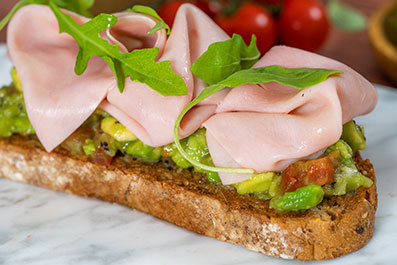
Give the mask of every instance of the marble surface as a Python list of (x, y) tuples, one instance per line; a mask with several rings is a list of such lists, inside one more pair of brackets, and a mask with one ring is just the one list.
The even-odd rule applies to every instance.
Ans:
[[(242, 247), (233, 245), (195, 234), (150, 216), (125, 207), (88, 198), (84, 198), (17, 183), (0, 178), (0, 264), (28, 264), (35, 265), (72, 264), (77, 265), (96, 264), (161, 264), (167, 265), (204, 264), (208, 265), (235, 264), (275, 264), (303, 264), (298, 261), (289, 261), (269, 257), (249, 251)], [(351, 265), (372, 264), (396, 264), (397, 256), (397, 133), (397, 90), (378, 86), (379, 92), (379, 103), (373, 114), (356, 119), (365, 126), (368, 146), (367, 150), (363, 152), (363, 156), (370, 158), (375, 166), (378, 183), (379, 202), (374, 237), (363, 249), (349, 255), (329, 261), (320, 262), (321, 264), (347, 264)], [(7, 59), (4, 46), (0, 46), (0, 84), (10, 83), (9, 72), (11, 65)], [(305, 262), (305, 264), (315, 264), (319, 262)]]

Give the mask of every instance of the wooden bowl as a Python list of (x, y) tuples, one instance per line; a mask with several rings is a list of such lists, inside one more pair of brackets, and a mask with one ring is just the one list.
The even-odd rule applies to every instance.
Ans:
[(375, 52), (376, 57), (379, 64), (382, 69), (386, 74), (389, 77), (397, 84), (397, 48), (391, 43), (387, 37), (384, 32), (384, 21), (389, 12), (396, 6), (397, 6), (397, 2), (394, 1), (389, 3), (377, 10), (371, 18), (369, 23), (368, 32), (370, 41)]

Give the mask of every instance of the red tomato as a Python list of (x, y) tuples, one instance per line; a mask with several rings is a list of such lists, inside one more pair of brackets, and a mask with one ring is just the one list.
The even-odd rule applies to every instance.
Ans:
[(310, 51), (313, 51), (320, 47), (325, 41), (328, 35), (330, 28), (330, 24), (323, 4), (316, 0), (287, 0), (279, 20), (280, 34), (281, 42), (286, 45), (303, 49)]
[(273, 5), (278, 4), (284, 1), (282, 0), (256, 0), (256, 2), (261, 3)]
[(301, 187), (312, 184), (320, 185), (331, 184), (334, 180), (335, 170), (338, 166), (340, 162), (339, 160), (340, 156), (338, 150), (323, 157), (314, 160), (306, 161), (298, 161), (290, 165), (284, 170), (282, 174), (281, 187), (284, 192), (291, 192)]
[(199, 0), (194, 4), (198, 7), (203, 11), (209, 16), (212, 18), (213, 18), (217, 15), (222, 11), (222, 3), (219, 1), (203, 0)]
[(113, 159), (114, 158), (108, 155), (100, 148), (99, 147), (93, 155), (92, 153), (92, 158), (91, 158), (93, 162), (102, 165), (106, 165), (106, 166), (110, 165)]
[(165, 22), (167, 24), (171, 27), (172, 27), (177, 11), (182, 4), (187, 3), (193, 3), (189, 1), (180, 1), (178, 0), (176, 1), (167, 2), (161, 6), (158, 12), (159, 15)]
[(234, 15), (233, 17), (220, 17), (215, 21), (230, 35), (236, 33), (242, 36), (246, 43), (249, 43), (251, 40), (252, 34), (255, 34), (257, 38), (257, 45), (259, 50), (264, 53), (270, 49), (276, 42), (276, 24), (272, 16), (265, 8), (260, 5), (253, 3), (249, 3), (240, 7)]

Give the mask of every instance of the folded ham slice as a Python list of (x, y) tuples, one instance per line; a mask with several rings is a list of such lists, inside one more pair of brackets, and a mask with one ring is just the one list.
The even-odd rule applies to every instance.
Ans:
[[(210, 18), (197, 8), (189, 4), (181, 6), (176, 15), (171, 34), (166, 42), (163, 54), (159, 57), (159, 61), (170, 60), (173, 70), (178, 74), (183, 77), (188, 88), (189, 94), (182, 97), (165, 97), (142, 84), (127, 79), (125, 92), (121, 93), (116, 89), (111, 90), (106, 101), (100, 106), (118, 119), (141, 140), (151, 146), (161, 146), (173, 142), (173, 129), (176, 119), (185, 106), (207, 85), (203, 82), (194, 77), (190, 70), (191, 64), (205, 52), (211, 43), (226, 40), (230, 37), (214, 23)], [(195, 115), (187, 115), (183, 121), (180, 133), (181, 137), (188, 136), (198, 129), (205, 120), (213, 114), (218, 103), (225, 91), (223, 91), (194, 109)]]
[[(297, 67), (323, 68), (344, 71), (342, 75), (329, 77), (326, 81), (314, 86), (301, 90), (287, 86), (274, 83), (269, 83), (258, 85), (247, 85), (234, 88), (218, 105), (217, 113), (204, 123), (207, 133), (207, 139), (209, 150), (215, 165), (219, 167), (231, 167), (252, 168), (258, 172), (271, 171), (281, 171), (290, 163), (311, 155), (333, 144), (340, 138), (342, 130), (342, 124), (356, 116), (368, 113), (375, 107), (377, 100), (377, 91), (369, 82), (356, 72), (347, 66), (336, 61), (308, 52), (284, 46), (273, 47), (253, 68), (274, 65), (279, 65), (292, 68)], [(247, 175), (222, 173), (221, 178), (224, 185), (238, 182), (248, 179)]]
[[(102, 59), (94, 57), (90, 61), (87, 69), (81, 77), (74, 74), (74, 66), (78, 51), (78, 47), (74, 39), (67, 34), (59, 34), (58, 22), (48, 6), (30, 5), (20, 9), (9, 23), (7, 40), (10, 57), (19, 73), (23, 88), (28, 116), (40, 140), (47, 151), (51, 151), (77, 129), (93, 112), (99, 105), (119, 120), (141, 140), (150, 146), (160, 146), (173, 142), (173, 125), (178, 115), (191, 100), (206, 84), (194, 78), (190, 70), (191, 65), (207, 48), (213, 42), (226, 40), (228, 36), (209, 18), (197, 8), (191, 5), (184, 5), (179, 9), (171, 35), (167, 41), (165, 29), (149, 36), (146, 32), (158, 22), (146, 15), (133, 13), (117, 13), (118, 23), (101, 35), (112, 44), (118, 44), (121, 52), (128, 52), (134, 49), (158, 47), (160, 51), (158, 57), (159, 61), (170, 60), (172, 69), (185, 80), (189, 93), (183, 97), (168, 97), (162, 96), (145, 85), (127, 79), (124, 94), (118, 91), (112, 72)], [(195, 131), (215, 110), (216, 104), (222, 97), (217, 96), (195, 109), (199, 116), (184, 119), (181, 135), (186, 136)], [(79, 24), (85, 23), (88, 19), (64, 10)]]
[[(36, 5), (30, 5), (20, 9), (15, 15), (8, 26), (7, 44), (10, 57), (19, 74), (23, 88), (27, 112), (30, 120), (41, 142), (49, 152), (63, 141), (87, 119), (105, 97), (108, 91), (114, 86), (111, 73), (102, 59), (94, 58), (90, 61), (87, 71), (81, 76), (74, 75), (74, 67), (78, 49), (76, 42), (68, 34), (59, 34), (58, 23), (52, 12), (48, 7)], [(86, 18), (69, 13), (78, 25), (87, 22)]]

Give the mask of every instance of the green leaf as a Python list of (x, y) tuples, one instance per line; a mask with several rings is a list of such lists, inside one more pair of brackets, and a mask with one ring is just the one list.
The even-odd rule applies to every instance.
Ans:
[(187, 154), (181, 145), (178, 132), (180, 124), (185, 114), (196, 105), (203, 100), (214, 94), (225, 87), (235, 87), (246, 84), (257, 84), (271, 82), (273, 81), (281, 84), (290, 86), (299, 89), (303, 89), (320, 83), (332, 75), (338, 75), (343, 73), (339, 71), (323, 69), (307, 68), (285, 68), (281, 66), (274, 65), (265, 67), (252, 69), (241, 70), (231, 75), (225, 79), (202, 90), (200, 94), (189, 104), (185, 107), (178, 117), (174, 126), (174, 138), (177, 148), (184, 158), (197, 167), (207, 171), (216, 172), (251, 174), (256, 172), (252, 169), (230, 168), (219, 168), (202, 164), (196, 161)]
[[(56, 4), (61, 7), (78, 13), (82, 15), (88, 16), (90, 17), (91, 15), (88, 9), (91, 8), (95, 1), (96, 0), (55, 0)], [(50, 0), (20, 0), (12, 9), (0, 22), (0, 31), (2, 30), (16, 12), (21, 8), (27, 5), (34, 4), (48, 4)]]
[[(91, 15), (88, 9), (91, 8), (95, 1), (96, 0), (54, 0), (56, 4), (60, 7), (73, 11), (82, 15), (90, 17)], [(27, 5), (34, 4), (43, 4), (47, 5), (49, 2), (49, 0), (20, 0), (12, 9), (0, 22), (0, 31), (2, 30), (16, 12), (21, 8)]]
[(60, 7), (63, 8), (67, 9), (74, 12), (87, 17), (92, 17), (92, 15), (89, 11), (90, 8), (94, 5), (95, 1), (96, 0), (54, 0), (55, 4)]
[(89, 61), (92, 56), (97, 56), (103, 58), (112, 70), (116, 78), (118, 87), (121, 93), (124, 89), (125, 78), (129, 76), (131, 80), (146, 84), (154, 90), (164, 96), (182, 96), (188, 93), (186, 85), (183, 79), (172, 71), (169, 61), (155, 62), (158, 52), (158, 48), (146, 49), (137, 49), (129, 53), (121, 53), (117, 45), (112, 45), (100, 37), (100, 32), (114, 25), (117, 21), (116, 16), (105, 14), (101, 14), (81, 26), (75, 23), (72, 18), (60, 10), (53, 0), (50, 0), (50, 6), (56, 17), (59, 23), (60, 33), (64, 32), (70, 34), (75, 40), (79, 47), (79, 51), (76, 62), (75, 69), (76, 74), (81, 75), (86, 69)]
[(256, 36), (252, 34), (250, 46), (246, 47), (245, 42), (242, 45), (242, 49), (240, 50), (241, 54), (240, 53), (241, 67), (243, 69), (248, 69), (252, 67), (259, 59), (261, 54), (260, 53), (257, 47), (256, 42)]
[(340, 71), (316, 68), (287, 68), (276, 65), (269, 66), (260, 68), (240, 70), (219, 83), (225, 87), (235, 87), (246, 84), (259, 84), (274, 81), (281, 84), (291, 86), (300, 90), (313, 85), (320, 83), (328, 78), (329, 75), (342, 74)]
[(333, 25), (344, 30), (356, 32), (365, 30), (367, 23), (367, 18), (361, 13), (357, 10), (352, 7), (342, 3), (338, 0), (330, 0), (328, 3), (328, 12), (332, 21)]
[(168, 36), (170, 33), (170, 28), (158, 14), (154, 9), (148, 6), (138, 5), (134, 5), (133, 7), (126, 10), (124, 11), (127, 12), (131, 12), (140, 13), (151, 16), (159, 21), (152, 29), (147, 32), (149, 35), (154, 33), (160, 30), (165, 29), (166, 29)]
[(215, 84), (241, 69), (246, 69), (251, 67), (258, 61), (260, 54), (256, 46), (256, 38), (254, 34), (252, 38), (251, 43), (248, 47), (240, 35), (234, 34), (232, 38), (228, 40), (211, 44), (206, 52), (198, 59), (194, 62), (191, 68), (192, 71), (197, 77), (211, 85)]
[(48, 2), (48, 0), (21, 0), (23, 1), (19, 1), (12, 9), (0, 22), (0, 31), (2, 30), (12, 17), (19, 9), (27, 5), (34, 4), (47, 4)]

